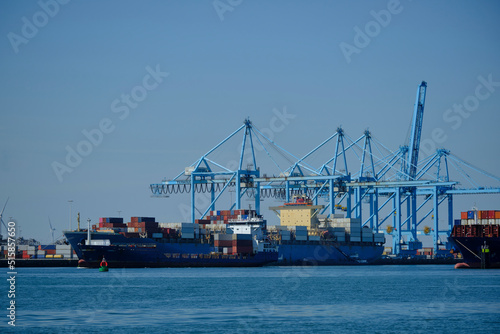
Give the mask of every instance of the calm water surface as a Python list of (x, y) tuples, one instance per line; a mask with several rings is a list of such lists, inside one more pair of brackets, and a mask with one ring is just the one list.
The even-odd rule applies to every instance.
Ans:
[(500, 270), (456, 270), (447, 265), (416, 266), (299, 267), (225, 268), (112, 269), (106, 274), (97, 270), (69, 268), (19, 268), (16, 280), (16, 328), (7, 325), (8, 290), (7, 271), (3, 269), (3, 291), (1, 300), (4, 315), (0, 325), (0, 332), (39, 333), (147, 333), (154, 332), (227, 333), (406, 333), (458, 333), (473, 332), (500, 333)]

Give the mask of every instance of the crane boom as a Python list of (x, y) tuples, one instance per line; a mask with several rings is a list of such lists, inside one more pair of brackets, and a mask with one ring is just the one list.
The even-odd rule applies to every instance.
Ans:
[(423, 117), (427, 84), (424, 80), (418, 87), (412, 122), (411, 138), (410, 139), (409, 152), (408, 156), (410, 160), (409, 165), (408, 180), (414, 180), (417, 173), (417, 167), (421, 136), (422, 129)]

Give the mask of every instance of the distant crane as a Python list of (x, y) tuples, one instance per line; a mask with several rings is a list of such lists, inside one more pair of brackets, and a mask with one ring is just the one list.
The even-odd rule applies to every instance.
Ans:
[(50, 217), (48, 217), (49, 223), (49, 228), (52, 238), (52, 243), (53, 245), (55, 241), (54, 240), (54, 231), (57, 229), (53, 228), (53, 227), (51, 223)]
[(3, 214), (6, 206), (9, 200), (9, 198), (8, 197), (1, 212), (0, 213), (0, 223), (1, 221), (0, 228), (0, 240), (4, 238), (3, 237), (1, 233), (1, 226), (3, 223), (3, 227), (4, 226), (7, 233), (8, 229), (7, 226), (3, 220)]

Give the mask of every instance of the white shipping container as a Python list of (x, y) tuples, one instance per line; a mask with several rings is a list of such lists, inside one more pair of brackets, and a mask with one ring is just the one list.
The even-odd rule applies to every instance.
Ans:
[(282, 241), (290, 241), (291, 239), (291, 238), (289, 234), (287, 235), (282, 235), (281, 237)]
[(56, 250), (67, 250), (71, 249), (71, 245), (56, 245)]
[[(108, 239), (99, 239), (95, 240), (91, 240), (90, 245), (105, 246), (109, 246), (110, 244), (110, 240)], [(57, 254), (57, 249), (56, 252)]]

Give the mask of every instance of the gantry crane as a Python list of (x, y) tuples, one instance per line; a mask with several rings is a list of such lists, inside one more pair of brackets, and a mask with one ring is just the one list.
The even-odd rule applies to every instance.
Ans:
[[(355, 141), (340, 126), (333, 134), (300, 159), (269, 138), (248, 119), (234, 132), (171, 180), (164, 179), (161, 183), (151, 184), (150, 189), (155, 197), (175, 193), (190, 192), (191, 204), (191, 221), (205, 216), (209, 210), (215, 210), (216, 205), (225, 209), (242, 209), (242, 198), (245, 194), (255, 201), (255, 210), (260, 214), (261, 201), (268, 197), (288, 202), (293, 195), (308, 195), (317, 206), (320, 200), (325, 204), (322, 213), (331, 216), (340, 211), (347, 217), (360, 219), (363, 226), (369, 226), (377, 232), (383, 230), (383, 224), (392, 228), (385, 232), (391, 235), (393, 242), (393, 249), (396, 254), (412, 254), (422, 245), (416, 236), (425, 232), (418, 228), (431, 214), (433, 219), (432, 237), (436, 255), (440, 249), (440, 236), (448, 236), (453, 226), (453, 194), (500, 194), (500, 187), (487, 187), (472, 180), (470, 171), (475, 171), (500, 184), (499, 178), (465, 162), (444, 149), (438, 149), (434, 155), (418, 161), (427, 83), (423, 81), (418, 87), (412, 122), (409, 146), (403, 146), (397, 151), (392, 151), (379, 141), (367, 130)], [(213, 160), (212, 153), (218, 150), (238, 133), (243, 133), (240, 155), (236, 157), (233, 170), (227, 163)], [(277, 170), (261, 174), (255, 150), (256, 146)], [(313, 157), (319, 155), (320, 149), (324, 150), (329, 143), (334, 143), (333, 156), (329, 156), (319, 165), (310, 161)], [(458, 187), (460, 183), (450, 177), (449, 169), (452, 165), (473, 187), (466, 189)], [(448, 204), (447, 230), (441, 231), (439, 227), (440, 207), (443, 203)], [(208, 205), (200, 211), (196, 206), (196, 193), (209, 193)], [(229, 206), (225, 203), (221, 206), (221, 195), (230, 188), (234, 189), (235, 199)], [(286, 166), (270, 153), (277, 153), (277, 157), (284, 158)], [(353, 163), (359, 164), (359, 171), (352, 169)], [(406, 203), (406, 216), (402, 211)], [(244, 161), (249, 162), (245, 168)], [(423, 216), (417, 217), (423, 211)]]

